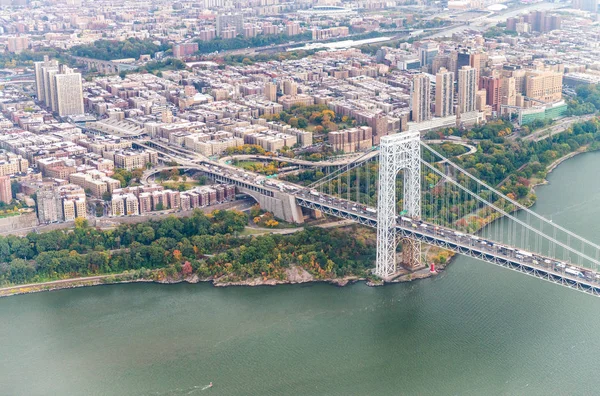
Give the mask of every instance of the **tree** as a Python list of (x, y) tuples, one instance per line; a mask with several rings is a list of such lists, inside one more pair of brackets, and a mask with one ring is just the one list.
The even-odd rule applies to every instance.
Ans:
[(112, 196), (111, 192), (107, 190), (108, 191), (103, 192), (102, 197), (103, 200), (107, 202), (110, 202), (112, 200)]
[(161, 211), (164, 210), (164, 204), (161, 202), (159, 202), (155, 207), (156, 212), (157, 211)]
[(133, 178), (139, 182), (141, 179), (143, 175), (143, 169), (141, 168), (136, 168), (138, 169), (134, 169), (131, 173)]
[(304, 129), (308, 127), (308, 120), (302, 117), (298, 118), (297, 126), (300, 128)]
[(102, 217), (104, 214), (104, 207), (102, 203), (98, 202), (95, 207), (96, 217)]
[(88, 228), (88, 223), (87, 219), (81, 217), (77, 217), (74, 222), (75, 224), (75, 228), (78, 229), (83, 229)]
[(272, 219), (267, 221), (266, 220), (265, 225), (267, 227), (274, 228), (278, 226), (280, 224), (275, 220)]
[(180, 261), (182, 258), (182, 254), (180, 250), (175, 249), (173, 252), (173, 256), (175, 260)]
[(188, 276), (192, 274), (193, 270), (191, 263), (189, 261), (185, 261), (185, 262), (182, 266), (182, 271), (181, 271), (183, 276)]
[(259, 204), (256, 204), (252, 206), (250, 210), (250, 217), (253, 218), (254, 218), (260, 215), (261, 209)]

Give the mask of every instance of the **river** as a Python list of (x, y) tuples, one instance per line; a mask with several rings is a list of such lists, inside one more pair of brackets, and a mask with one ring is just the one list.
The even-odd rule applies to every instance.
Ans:
[[(425, 280), (373, 288), (361, 283), (342, 288), (322, 284), (252, 288), (215, 288), (207, 284), (187, 285), (128, 284), (56, 291), (0, 299), (0, 393), (4, 395), (238, 395), (387, 395), (410, 394), (500, 395), (597, 394), (600, 388), (597, 365), (600, 348), (600, 299), (461, 256), (442, 275)], [(550, 184), (537, 188), (539, 201), (532, 209), (595, 241), (600, 231), (600, 185), (596, 174), (600, 166), (600, 153), (587, 153), (564, 162), (549, 177)], [(212, 380), (214, 388), (202, 390)]]

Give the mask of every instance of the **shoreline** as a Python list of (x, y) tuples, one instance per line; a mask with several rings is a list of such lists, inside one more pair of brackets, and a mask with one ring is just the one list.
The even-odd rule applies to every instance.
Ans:
[[(240, 281), (225, 281), (221, 282), (217, 279), (201, 279), (195, 275), (187, 278), (171, 279), (160, 281), (149, 278), (120, 279), (124, 277), (136, 275), (129, 273), (98, 275), (89, 277), (75, 278), (38, 283), (10, 286), (0, 288), (0, 297), (6, 297), (48, 291), (115, 284), (140, 283), (174, 284), (183, 282), (194, 283), (206, 282), (215, 287), (225, 287), (240, 286), (247, 287), (284, 285), (288, 284), (327, 283), (340, 287), (359, 282), (365, 282), (369, 286), (379, 286), (392, 283), (401, 283), (433, 277), (440, 271), (444, 271), (453, 261), (457, 254), (453, 254), (445, 264), (436, 266), (436, 273), (427, 272), (418, 272), (428, 269), (425, 267), (419, 271), (402, 273), (402, 271), (391, 280), (374, 283), (365, 278), (354, 276), (340, 278), (316, 279), (309, 274), (284, 280), (270, 279), (265, 280), (257, 278)], [(551, 173), (563, 162), (576, 156), (588, 152), (588, 145), (567, 154), (548, 165), (546, 176)], [(545, 179), (532, 184), (530, 188), (534, 192), (536, 187), (547, 184), (549, 180)], [(534, 201), (530, 206), (536, 203)]]
[(452, 255), (447, 262), (436, 267), (436, 272), (429, 272), (427, 265), (419, 271), (428, 270), (422, 273), (412, 272), (401, 272), (393, 279), (389, 281), (373, 282), (366, 277), (350, 276), (339, 278), (316, 279), (304, 270), (295, 266), (290, 269), (305, 272), (308, 276), (304, 275), (283, 280), (254, 278), (241, 281), (232, 281), (209, 278), (201, 278), (196, 275), (161, 280), (145, 277), (137, 277), (137, 273), (125, 273), (94, 276), (90, 277), (76, 278), (39, 283), (9, 286), (0, 289), (0, 298), (43, 292), (106, 285), (138, 283), (177, 284), (186, 282), (191, 284), (204, 283), (209, 283), (214, 287), (250, 287), (292, 285), (312, 283), (326, 283), (334, 286), (341, 287), (360, 282), (365, 282), (367, 286), (381, 286), (385, 284), (403, 283), (432, 277), (445, 270), (447, 266), (451, 264), (456, 255)]

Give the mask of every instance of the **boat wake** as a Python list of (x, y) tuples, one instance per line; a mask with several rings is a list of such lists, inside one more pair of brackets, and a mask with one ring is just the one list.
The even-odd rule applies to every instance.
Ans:
[(166, 396), (189, 395), (199, 391), (204, 391), (212, 387), (212, 383), (204, 386), (200, 385), (194, 386), (184, 389), (178, 388), (161, 393), (152, 393), (148, 396)]

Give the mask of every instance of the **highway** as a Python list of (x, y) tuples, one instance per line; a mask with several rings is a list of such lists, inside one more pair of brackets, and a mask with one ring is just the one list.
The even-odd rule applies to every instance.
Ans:
[[(273, 161), (286, 162), (290, 164), (313, 168), (326, 167), (334, 167), (346, 165), (362, 157), (363, 160), (374, 158), (379, 154), (378, 150), (374, 150), (367, 152), (357, 152), (334, 160), (316, 161), (311, 161), (294, 158), (289, 158), (281, 156), (271, 156), (252, 154), (242, 154), (229, 156), (220, 158), (218, 162), (223, 165), (227, 165), (231, 160), (249, 161), (253, 160), (266, 161)], [(473, 154), (477, 151), (477, 147), (462, 141), (434, 139), (426, 142), (436, 144), (453, 144), (460, 145), (468, 149), (468, 151), (457, 156), (457, 158), (467, 155)]]
[[(396, 223), (396, 229), (400, 236), (449, 250), (567, 287), (600, 297), (600, 274), (595, 270), (559, 261), (552, 258), (519, 250), (497, 242), (483, 239), (475, 235), (464, 234), (420, 220), (399, 217)], [(250, 186), (270, 196), (275, 193), (285, 193), (294, 197), (297, 204), (302, 207), (314, 210), (370, 227), (377, 227), (377, 210), (353, 202), (315, 192), (295, 184), (278, 180), (268, 180), (263, 176), (209, 160), (194, 162), (173, 158), (182, 164), (181, 167), (197, 169), (212, 177), (229, 182)], [(155, 169), (147, 172), (156, 172), (160, 170)]]
[[(499, 260), (536, 271), (543, 271), (546, 276), (559, 276), (563, 279), (596, 288), (599, 296), (600, 290), (597, 285), (600, 280), (600, 274), (587, 268), (561, 262), (549, 257), (536, 254), (523, 254), (519, 256), (516, 249), (494, 242), (483, 240), (473, 235), (466, 235), (430, 223), (409, 219), (398, 219), (397, 228), (404, 235), (437, 246), (497, 264)], [(377, 221), (376, 210), (350, 201), (312, 191), (307, 188), (288, 182), (266, 180), (263, 176), (250, 172), (246, 172), (237, 168), (214, 163), (199, 164), (192, 166), (208, 174), (215, 174), (239, 182), (256, 186), (263, 190), (275, 192), (284, 192), (294, 196), (298, 205), (311, 209), (315, 209), (334, 216), (354, 221), (367, 226), (376, 227)], [(570, 275), (566, 272), (569, 268), (582, 276)]]
[[(548, 138), (555, 134), (563, 132), (573, 125), (574, 123), (583, 122), (590, 120), (595, 117), (595, 114), (590, 114), (590, 115), (567, 117), (560, 120), (557, 123), (533, 132), (530, 134), (522, 138), (523, 140), (530, 141), (535, 141), (537, 142)], [(513, 139), (517, 137), (515, 136)]]
[(548, 3), (542, 2), (531, 4), (523, 5), (496, 12), (492, 15), (489, 15), (485, 17), (476, 18), (467, 25), (459, 26), (454, 26), (450, 28), (428, 36), (429, 39), (433, 39), (447, 37), (451, 37), (454, 33), (459, 33), (465, 30), (471, 30), (483, 32), (501, 22), (505, 22), (507, 18), (531, 11), (550, 11), (567, 6), (563, 3)]
[[(513, 248), (509, 246), (468, 234), (462, 233), (419, 220), (407, 218), (398, 216), (396, 227), (399, 235), (475, 258), (571, 288), (593, 295), (600, 296), (600, 275), (597, 271), (556, 260), (552, 258)], [(299, 205), (307, 208), (319, 210), (323, 213), (350, 220), (371, 227), (377, 227), (377, 214), (375, 210), (353, 202), (312, 192), (306, 189), (297, 191), (295, 195)]]

